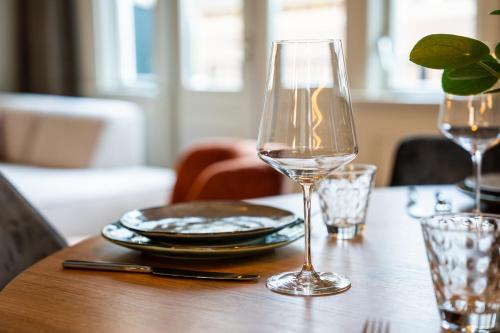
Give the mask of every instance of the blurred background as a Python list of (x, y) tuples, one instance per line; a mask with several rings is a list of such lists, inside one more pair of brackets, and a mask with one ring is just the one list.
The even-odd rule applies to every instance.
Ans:
[[(450, 33), (494, 41), (500, 38), (500, 19), (487, 15), (491, 10), (500, 8), (500, 0), (92, 0), (1, 0), (0, 8), (0, 113), (9, 114), (4, 120), (3, 160), (2, 169), (41, 207), (50, 207), (45, 189), (58, 186), (77, 188), (93, 197), (112, 188), (118, 192), (124, 180), (142, 185), (159, 183), (156, 178), (171, 172), (192, 144), (211, 137), (256, 138), (263, 97), (269, 51), (272, 40), (302, 38), (342, 38), (347, 65), (360, 150), (357, 162), (375, 164), (378, 168), (376, 184), (382, 186), (389, 184), (394, 151), (402, 138), (418, 134), (437, 134), (436, 117), (441, 98), (440, 73), (419, 67), (409, 62), (408, 55), (416, 41), (429, 33)], [(138, 173), (126, 173), (115, 183), (109, 183), (110, 177), (101, 174), (91, 182), (85, 176), (75, 185), (70, 185), (62, 169), (93, 167), (122, 167), (126, 165), (147, 167)], [(51, 113), (57, 121), (41, 126), (40, 119)], [(172, 173), (159, 190), (173, 186), (176, 176)], [(154, 204), (168, 199), (163, 196), (143, 204)], [(38, 167), (34, 169), (15, 169), (15, 165)], [(108, 184), (96, 192), (95, 183)], [(75, 99), (56, 98), (62, 95), (80, 97)], [(46, 182), (32, 187), (43, 178)]]

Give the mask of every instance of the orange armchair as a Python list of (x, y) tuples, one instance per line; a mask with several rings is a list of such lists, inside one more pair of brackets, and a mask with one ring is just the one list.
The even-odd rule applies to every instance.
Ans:
[(171, 201), (173, 203), (198, 200), (237, 200), (282, 194), (283, 190), (284, 177), (259, 159), (256, 154), (255, 147), (255, 142), (246, 140), (231, 138), (212, 139), (193, 145), (186, 153), (182, 155), (177, 167), (177, 178)]

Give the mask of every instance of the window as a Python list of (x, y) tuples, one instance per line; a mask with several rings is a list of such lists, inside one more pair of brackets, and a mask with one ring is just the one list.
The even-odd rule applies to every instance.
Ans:
[(219, 0), (215, 1), (205, 0), (184, 0), (179, 2), (181, 9), (181, 52), (182, 80), (184, 87), (190, 90), (225, 91), (237, 91), (243, 88), (244, 39), (243, 0)]
[[(245, 54), (257, 50), (259, 59), (266, 57), (261, 50), (269, 50), (269, 40), (294, 39), (341, 39), (349, 68), (352, 89), (362, 89), (368, 87), (395, 90), (440, 90), (440, 72), (419, 67), (409, 61), (408, 56), (413, 45), (425, 35), (435, 33), (450, 33), (476, 37), (476, 26), (487, 13), (478, 12), (477, 6), (480, 0), (382, 0), (375, 2), (371, 0), (350, 1), (344, 0), (263, 0), (256, 5), (256, 0), (189, 0), (161, 2), (161, 6), (172, 9), (169, 13), (157, 10), (158, 0), (94, 0), (98, 19), (97, 37), (100, 49), (97, 53), (99, 83), (114, 87), (150, 86), (155, 77), (155, 59), (164, 64), (167, 60), (155, 57), (155, 35), (174, 35), (179, 44), (166, 51), (174, 54), (180, 50), (180, 81), (185, 91), (246, 92), (244, 79), (259, 77), (265, 72), (261, 61), (251, 61)], [(172, 31), (155, 31), (156, 14), (165, 19), (178, 19), (179, 25)], [(263, 24), (267, 18), (265, 37), (262, 29), (255, 29), (252, 25)], [(346, 39), (348, 22), (350, 28), (348, 42)], [(256, 75), (245, 75), (249, 71)]]
[(134, 0), (133, 6), (134, 22), (135, 52), (135, 72), (139, 75), (147, 75), (153, 73), (153, 56), (154, 48), (153, 50), (154, 9), (156, 0)]
[[(272, 0), (270, 10), (271, 18), (271, 34), (274, 40), (299, 39), (340, 39), (345, 42), (346, 19), (345, 4), (343, 0)], [(323, 77), (322, 69), (324, 64), (319, 63), (313, 59), (311, 64), (307, 63), (305, 55), (298, 53), (293, 56), (297, 66), (298, 73), (291, 73), (284, 71), (285, 75), (294, 75), (305, 78), (306, 76), (300, 74), (308, 72), (317, 77)], [(283, 81), (284, 86), (290, 88), (292, 82), (291, 77), (284, 76)], [(318, 53), (326, 50), (316, 50), (312, 49), (313, 54), (318, 55), (318, 59), (326, 59)], [(289, 65), (285, 61), (281, 64), (284, 68)], [(292, 57), (284, 57), (284, 59), (290, 61)], [(302, 82), (296, 82), (300, 87)]]
[(157, 0), (114, 0), (112, 1), (95, 1), (97, 12), (97, 22), (98, 55), (98, 76), (100, 85), (107, 89), (124, 88), (134, 88), (140, 86), (150, 87), (154, 80), (154, 41), (155, 33), (154, 29)]
[(345, 4), (345, 0), (271, 0), (272, 33), (273, 39), (340, 39), (345, 42), (346, 19)]
[(391, 18), (390, 25), (392, 44), (381, 48), (382, 52), (381, 57), (388, 74), (389, 88), (396, 89), (433, 89), (438, 90), (440, 86), (441, 71), (427, 69), (411, 63), (408, 59), (410, 51), (417, 41), (428, 34), (443, 33), (457, 34), (475, 38), (476, 34), (476, 0), (391, 0)]

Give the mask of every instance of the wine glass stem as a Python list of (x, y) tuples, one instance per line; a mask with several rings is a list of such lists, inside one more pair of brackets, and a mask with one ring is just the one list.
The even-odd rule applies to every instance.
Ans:
[(302, 184), (303, 194), (304, 213), (304, 217), (305, 235), (304, 234), (305, 242), (305, 251), (304, 262), (302, 272), (313, 272), (314, 270), (312, 265), (310, 243), (311, 229), (310, 225), (311, 221), (311, 194), (313, 185), (308, 183), (306, 184)]
[(482, 157), (482, 153), (480, 150), (476, 150), (472, 153), (473, 173), (474, 171), (475, 183), (475, 207), (474, 212), (479, 213), (481, 212), (480, 199), (480, 195), (481, 173)]

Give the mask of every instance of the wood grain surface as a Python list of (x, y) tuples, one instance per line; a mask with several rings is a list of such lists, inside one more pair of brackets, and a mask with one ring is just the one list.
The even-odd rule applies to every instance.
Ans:
[[(185, 262), (142, 256), (135, 252), (107, 242), (99, 236), (58, 252), (34, 265), (11, 282), (0, 294), (0, 332), (279, 332), (361, 332), (365, 321), (370, 318), (390, 320), (391, 332), (440, 332), (439, 319), (419, 224), (405, 214), (406, 188), (376, 189), (372, 197), (364, 237), (357, 240), (340, 242), (329, 238), (318, 214), (314, 215), (312, 246), (315, 269), (342, 273), (351, 279), (353, 288), (339, 295), (308, 298), (279, 295), (265, 288), (265, 278), (274, 273), (299, 269), (303, 259), (303, 241), (298, 241), (291, 245), (263, 256), (217, 261), (199, 261)], [(263, 278), (257, 283), (221, 282), (159, 277), (142, 274), (65, 270), (60, 266), (63, 259), (100, 260), (154, 264), (172, 267), (261, 274)], [(299, 194), (256, 201), (300, 212), (302, 206)], [(449, 186), (444, 188), (452, 194), (455, 201), (471, 202)], [(433, 196), (434, 188), (425, 188), (420, 195)]]

